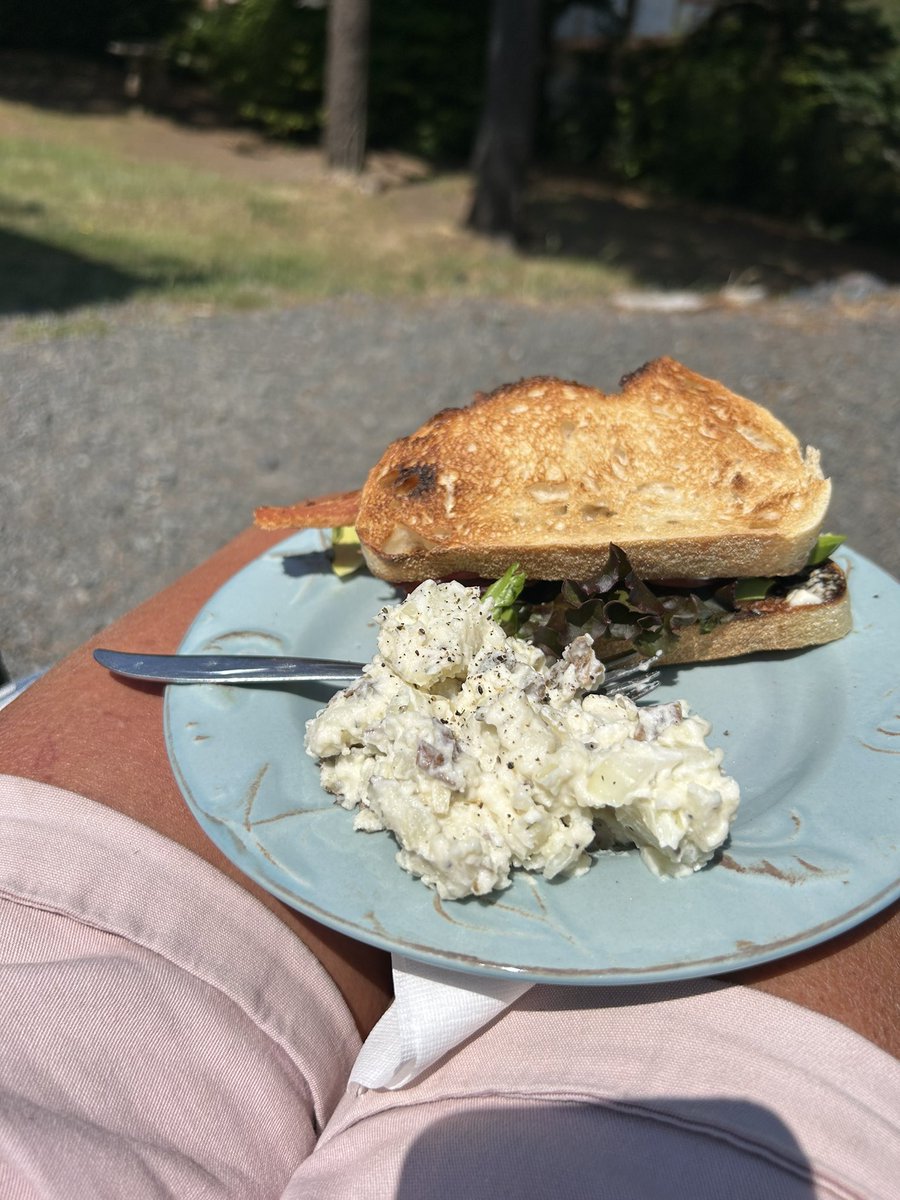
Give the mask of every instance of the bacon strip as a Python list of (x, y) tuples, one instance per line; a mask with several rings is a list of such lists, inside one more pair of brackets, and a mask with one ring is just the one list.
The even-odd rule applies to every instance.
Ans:
[(333, 493), (301, 501), (293, 505), (281, 507), (259, 507), (254, 512), (254, 525), (264, 530), (345, 526), (355, 524), (359, 508), (361, 488), (354, 491)]

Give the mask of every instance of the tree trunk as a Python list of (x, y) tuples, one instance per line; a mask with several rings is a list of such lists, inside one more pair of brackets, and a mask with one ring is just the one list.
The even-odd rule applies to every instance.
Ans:
[(540, 24), (541, 0), (493, 0), (489, 38), (485, 103), (475, 144), (472, 167), (475, 176), (473, 202), (465, 224), (479, 233), (516, 238), (520, 235), (523, 191), (533, 145)]
[(325, 156), (328, 167), (358, 173), (364, 168), (366, 147), (370, 0), (329, 0), (325, 94)]

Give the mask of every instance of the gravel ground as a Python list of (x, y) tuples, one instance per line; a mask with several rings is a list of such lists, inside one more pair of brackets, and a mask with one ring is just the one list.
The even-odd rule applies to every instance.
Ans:
[(51, 321), (44, 335), (23, 339), (15, 324), (0, 325), (0, 542), (4, 557), (0, 595), (0, 654), (13, 677), (49, 664), (212, 552), (250, 522), (253, 506), (358, 485), (382, 447), (441, 407), (464, 403), (472, 393), (533, 373), (556, 374), (612, 390), (622, 373), (665, 353), (772, 408), (802, 440), (819, 447), (835, 488), (829, 527), (846, 533), (852, 546), (900, 576), (898, 463), (900, 459), (900, 295), (888, 290), (860, 302), (833, 288), (747, 308), (675, 313), (623, 311), (611, 303), (544, 309), (481, 301), (405, 304), (353, 298), (278, 312), (186, 318), (138, 309), (109, 315), (107, 333), (62, 337)]

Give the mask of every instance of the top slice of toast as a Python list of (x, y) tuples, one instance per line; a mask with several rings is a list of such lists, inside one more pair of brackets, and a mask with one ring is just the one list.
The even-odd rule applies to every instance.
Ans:
[(369, 567), (379, 576), (398, 582), (468, 573), (493, 579), (517, 560), (531, 579), (585, 579), (604, 566), (610, 542), (623, 547), (637, 572), (647, 579), (790, 574), (802, 568), (824, 520), (831, 493), (814, 449), (803, 451), (794, 435), (766, 409), (668, 358), (656, 359), (623, 379), (617, 395), (547, 376), (526, 379), (477, 396), (467, 408), (440, 411), (414, 433), (391, 444), (370, 473), (362, 493), (356, 525)]

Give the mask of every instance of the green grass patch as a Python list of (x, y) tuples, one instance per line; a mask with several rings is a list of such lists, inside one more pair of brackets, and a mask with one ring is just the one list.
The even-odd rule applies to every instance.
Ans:
[[(161, 121), (149, 118), (59, 115), (0, 101), (0, 316), (24, 316), (112, 302), (145, 301), (238, 308), (259, 307), (352, 293), (394, 297), (480, 295), (539, 301), (593, 297), (628, 282), (621, 273), (599, 261), (530, 258), (470, 235), (459, 226), (470, 181), (463, 175), (432, 177), (370, 194), (327, 177), (308, 150), (296, 179), (254, 180), (252, 159), (245, 165), (224, 162), (222, 171), (186, 161), (183, 134), (167, 162)], [(140, 143), (151, 134), (146, 155)]]

